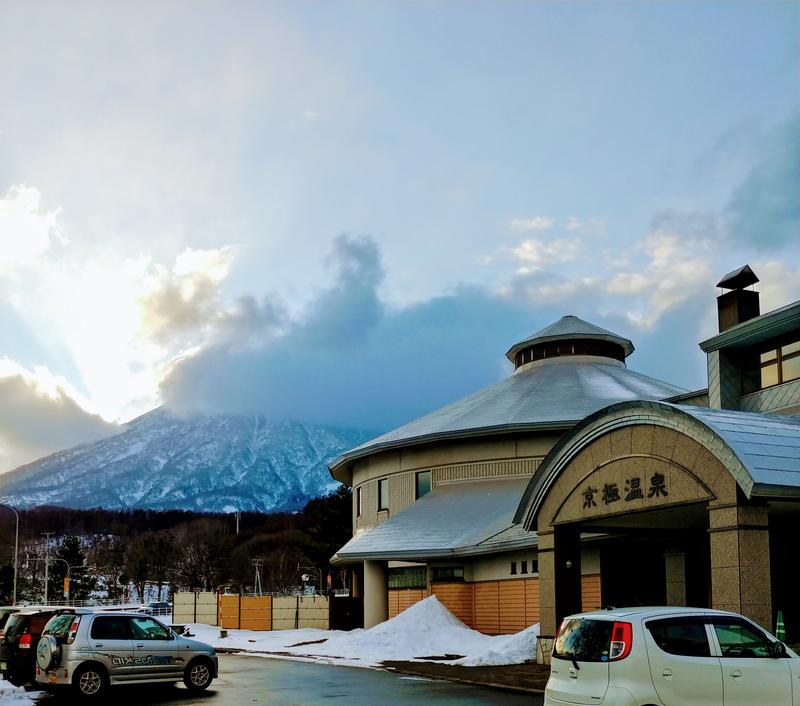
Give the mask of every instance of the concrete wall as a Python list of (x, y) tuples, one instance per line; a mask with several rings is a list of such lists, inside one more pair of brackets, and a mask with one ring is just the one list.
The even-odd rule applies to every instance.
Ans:
[(175, 592), (173, 596), (173, 624), (197, 623), (213, 625), (218, 625), (218, 615), (217, 594), (213, 592)]

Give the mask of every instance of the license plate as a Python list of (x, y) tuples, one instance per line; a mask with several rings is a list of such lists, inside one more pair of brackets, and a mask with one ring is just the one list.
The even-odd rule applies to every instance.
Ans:
[(49, 683), (54, 684), (57, 682), (57, 676), (54, 672), (48, 675), (48, 677)]

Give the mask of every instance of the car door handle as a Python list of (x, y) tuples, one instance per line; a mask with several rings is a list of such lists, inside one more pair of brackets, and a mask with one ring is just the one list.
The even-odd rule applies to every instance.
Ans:
[(730, 676), (735, 680), (736, 680), (740, 679), (742, 675), (741, 671), (737, 669), (730, 673)]
[(94, 647), (98, 648), (102, 648), (103, 647), (103, 643), (95, 643)]
[(661, 676), (668, 680), (671, 679), (671, 678), (673, 674), (671, 670), (669, 669), (664, 669)]
[(136, 647), (138, 649), (144, 649), (144, 644), (137, 644)]

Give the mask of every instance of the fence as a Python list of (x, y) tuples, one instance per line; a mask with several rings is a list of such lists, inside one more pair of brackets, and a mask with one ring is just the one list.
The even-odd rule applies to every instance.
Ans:
[(196, 623), (215, 625), (228, 629), (265, 630), (279, 630), (301, 628), (329, 629), (329, 598), (325, 596), (296, 596), (282, 597), (260, 596), (244, 596), (233, 594), (218, 594), (211, 592), (175, 592), (174, 597), (173, 622), (177, 624)]

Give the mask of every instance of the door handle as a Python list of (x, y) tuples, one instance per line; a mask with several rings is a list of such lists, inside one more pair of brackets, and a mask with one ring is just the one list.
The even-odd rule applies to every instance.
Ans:
[(668, 669), (664, 669), (661, 676), (668, 680), (671, 679), (671, 678), (673, 674), (671, 670), (667, 668)]
[(136, 647), (138, 649), (144, 649), (144, 644), (137, 644)]
[(730, 676), (735, 680), (736, 680), (740, 679), (742, 675), (741, 671), (737, 669), (730, 673)]
[(94, 647), (101, 648), (103, 647), (103, 643), (95, 643)]

